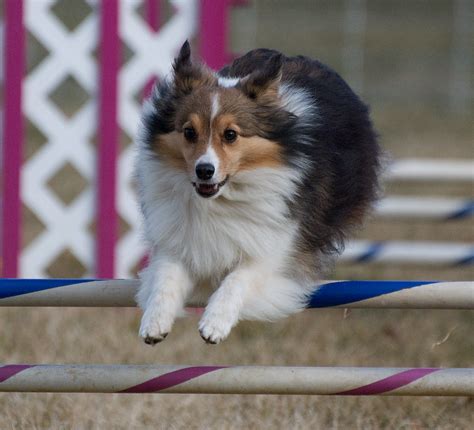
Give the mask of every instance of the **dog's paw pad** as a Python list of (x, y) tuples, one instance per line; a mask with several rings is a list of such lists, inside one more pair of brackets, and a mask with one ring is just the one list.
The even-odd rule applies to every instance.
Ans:
[(201, 330), (200, 333), (200, 334), (203, 340), (208, 344), (214, 345), (218, 343), (220, 342), (218, 341), (213, 340), (209, 337), (205, 337), (205, 336)]
[(161, 336), (157, 337), (147, 336), (144, 338), (144, 342), (149, 345), (153, 346), (162, 341), (167, 337), (168, 333), (163, 333)]
[(170, 319), (159, 318), (157, 315), (150, 312), (145, 312), (142, 320), (139, 332), (139, 336), (142, 337), (145, 343), (150, 345), (154, 345), (164, 340), (167, 336), (171, 329), (172, 325), (172, 320)]
[(205, 319), (199, 323), (199, 331), (201, 336), (207, 344), (217, 344), (226, 339), (228, 336), (233, 325), (227, 323), (214, 321), (207, 319)]
[(161, 342), (168, 336), (168, 332), (164, 332), (157, 330), (140, 330), (139, 334), (147, 345), (155, 345)]

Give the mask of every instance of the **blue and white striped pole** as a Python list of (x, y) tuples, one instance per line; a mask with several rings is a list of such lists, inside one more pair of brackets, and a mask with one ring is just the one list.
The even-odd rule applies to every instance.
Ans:
[[(474, 282), (403, 281), (323, 281), (315, 287), (315, 291), (309, 299), (308, 308), (340, 307), (357, 308), (401, 308), (436, 309), (474, 309)], [(38, 306), (131, 307), (136, 305), (134, 298), (139, 284), (139, 280), (55, 279), (0, 279), (0, 306)], [(203, 303), (189, 303), (188, 306), (199, 306)]]

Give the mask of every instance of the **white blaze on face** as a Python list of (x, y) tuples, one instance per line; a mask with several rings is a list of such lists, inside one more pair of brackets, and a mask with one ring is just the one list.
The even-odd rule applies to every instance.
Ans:
[(217, 93), (213, 93), (215, 94), (211, 94), (211, 113), (210, 117), (211, 125), (212, 127), (212, 122), (213, 120), (216, 116), (219, 110), (219, 94)]
[(195, 167), (200, 164), (209, 163), (213, 165), (215, 169), (213, 180), (218, 180), (219, 176), (219, 159), (212, 145), (212, 123), (218, 112), (220, 107), (219, 102), (219, 94), (215, 93), (211, 95), (211, 104), (210, 127), (210, 132), (208, 144), (206, 152), (202, 155), (196, 160)]

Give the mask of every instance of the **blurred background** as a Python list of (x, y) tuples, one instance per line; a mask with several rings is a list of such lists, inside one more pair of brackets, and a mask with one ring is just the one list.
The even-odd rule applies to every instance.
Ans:
[[(98, 132), (104, 125), (100, 123), (98, 78), (101, 71), (99, 5), (96, 0), (24, 1), (26, 49), (26, 74), (23, 80), (23, 105), (25, 136), (22, 142), (20, 244), (17, 273), (28, 277), (135, 276), (146, 252), (140, 234), (140, 219), (134, 196), (132, 173), (134, 151), (132, 143), (139, 120), (140, 105), (153, 77), (163, 78), (168, 72), (172, 59), (183, 40), (188, 38), (193, 42), (195, 56), (200, 56), (213, 67), (220, 67), (229, 59), (256, 47), (279, 49), (288, 55), (307, 55), (319, 59), (339, 72), (371, 108), (374, 122), (382, 144), (391, 159), (450, 159), (472, 162), (474, 112), (472, 42), (473, 2), (468, 0), (415, 0), (411, 2), (355, 0), (325, 1), (258, 0), (245, 2), (194, 0), (154, 1), (125, 0), (120, 3), (119, 36), (120, 62), (117, 90), (117, 110), (118, 155), (104, 170), (115, 170), (118, 185), (108, 193), (115, 195), (115, 215), (108, 221), (114, 228), (113, 247), (108, 250), (109, 272), (100, 270), (102, 256), (97, 247), (102, 238), (96, 221), (102, 217), (97, 163), (100, 150)], [(355, 239), (368, 241), (347, 263), (365, 261), (365, 265), (341, 265), (336, 274), (340, 277), (466, 279), (472, 274), (470, 265), (452, 267), (455, 262), (472, 258), (472, 248), (465, 248), (474, 235), (470, 215), (474, 212), (472, 175), (468, 181), (386, 181), (386, 196), (411, 197), (412, 213), (416, 212), (416, 197), (453, 198), (448, 204), (456, 206), (450, 213), (443, 212), (434, 220), (416, 216), (396, 217), (398, 212), (375, 217)], [(456, 257), (446, 258), (441, 266), (421, 267), (409, 259), (379, 264), (379, 258), (365, 258), (380, 242), (407, 241), (421, 242), (423, 253), (431, 246), (425, 240), (450, 242), (458, 245)], [(419, 200), (420, 207), (434, 206), (433, 201)], [(440, 225), (440, 220), (455, 217), (456, 221)], [(454, 216), (456, 209), (468, 213), (465, 217)], [(5, 242), (2, 248), (11, 251)]]
[[(119, 26), (121, 58), (118, 79), (118, 143), (116, 201), (118, 234), (115, 250), (114, 277), (134, 277), (143, 262), (144, 248), (139, 233), (139, 217), (134, 199), (131, 173), (133, 146), (141, 102), (153, 76), (163, 77), (169, 70), (170, 61), (185, 38), (191, 38), (196, 56), (202, 55), (211, 64), (260, 46), (277, 49), (288, 55), (309, 55), (333, 67), (369, 105), (382, 145), (392, 159), (449, 160), (472, 163), (474, 144), (473, 28), (474, 4), (473, 0), (339, 0), (157, 1), (121, 0)], [(167, 341), (153, 349), (144, 347), (136, 335), (140, 313), (133, 309), (0, 309), (0, 362), (53, 362), (328, 365), (473, 367), (472, 312), (377, 310), (344, 312), (340, 310), (309, 311), (275, 324), (242, 323), (223, 345), (213, 348), (203, 344), (197, 332), (195, 315), (179, 322)], [(59, 277), (93, 276), (97, 271), (95, 255), (98, 130), (99, 14), (100, 2), (92, 0), (25, 0), (26, 72), (23, 82), (23, 109), (25, 129), (21, 175), (21, 247), (18, 276)], [(474, 418), (473, 402), (466, 399), (333, 399), (298, 396), (142, 396), (0, 395), (0, 428), (259, 428), (356, 428), (451, 429), (468, 428)], [(411, 197), (411, 213), (375, 213), (363, 230), (355, 233), (354, 240), (378, 244), (397, 241), (423, 243), (425, 248), (458, 244), (462, 256), (426, 262), (416, 260), (384, 261), (358, 257), (338, 264), (332, 276), (336, 279), (412, 279), (473, 280), (474, 225), (472, 221), (474, 185), (471, 179), (461, 181), (387, 180), (384, 195)], [(427, 198), (455, 201), (454, 209), (435, 216), (417, 216), (415, 207), (426, 205)], [(214, 39), (213, 24), (223, 31), (224, 48)], [(0, 109), (3, 105), (3, 85), (0, 86)], [(1, 18), (5, 7), (7, 0), (0, 2)], [(5, 25), (0, 18), (0, 35)]]

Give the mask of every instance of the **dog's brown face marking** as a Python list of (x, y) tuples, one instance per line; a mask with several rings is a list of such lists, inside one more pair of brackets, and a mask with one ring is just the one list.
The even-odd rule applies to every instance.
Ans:
[[(282, 164), (281, 147), (277, 143), (259, 136), (259, 130), (261, 126), (253, 113), (256, 108), (255, 104), (240, 90), (235, 88), (222, 88), (215, 86), (197, 89), (183, 99), (176, 113), (175, 130), (168, 134), (157, 136), (155, 150), (162, 159), (166, 161), (175, 168), (187, 171), (191, 178), (195, 178), (195, 168), (198, 160), (210, 151), (217, 157), (218, 163), (215, 180), (219, 182), (232, 175), (242, 170), (248, 170), (264, 167), (274, 167)], [(193, 130), (195, 136), (192, 140), (185, 136), (190, 133), (189, 129)]]
[(265, 167), (274, 167), (283, 164), (282, 146), (276, 141), (289, 124), (289, 113), (282, 110), (278, 91), (281, 77), (282, 55), (272, 56), (265, 66), (243, 77), (232, 86), (220, 86), (218, 77), (205, 66), (191, 62), (189, 43), (185, 43), (173, 65), (174, 79), (169, 88), (166, 104), (162, 104), (161, 131), (154, 140), (153, 150), (170, 165), (187, 173), (197, 192), (204, 197), (216, 195), (219, 189), (237, 172)]

